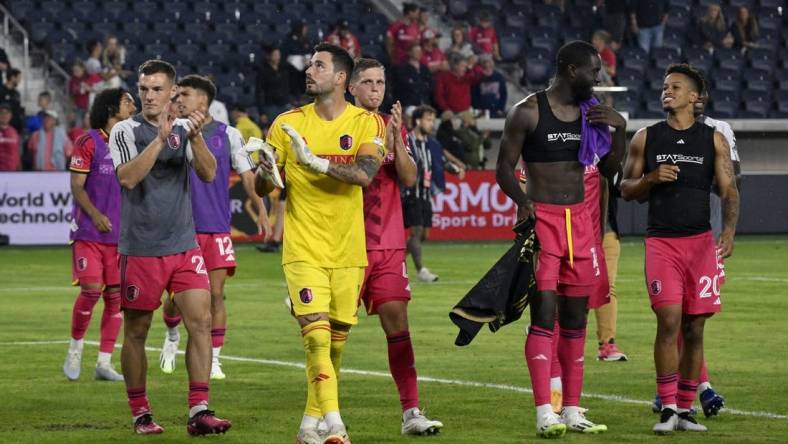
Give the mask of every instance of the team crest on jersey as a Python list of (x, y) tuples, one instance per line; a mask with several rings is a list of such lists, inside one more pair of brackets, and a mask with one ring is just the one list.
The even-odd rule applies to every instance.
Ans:
[(347, 134), (340, 136), (339, 142), (340, 148), (344, 150), (347, 150), (351, 148), (353, 144), (353, 140), (351, 136)]
[(179, 135), (173, 132), (167, 137), (168, 147), (171, 149), (176, 150), (180, 147), (181, 143), (181, 140)]
[(310, 288), (304, 288), (300, 290), (299, 295), (300, 299), (304, 304), (308, 304), (313, 300), (313, 296), (312, 292)]
[(218, 134), (214, 134), (210, 139), (210, 147), (215, 150), (222, 148), (222, 135)]
[(85, 257), (81, 257), (77, 259), (77, 269), (80, 271), (84, 271), (86, 270), (88, 261)]
[(139, 294), (139, 288), (135, 285), (129, 285), (126, 289), (125, 296), (128, 301), (131, 302), (135, 301), (138, 298)]
[(655, 280), (650, 283), (650, 288), (652, 295), (656, 296), (660, 294), (662, 289), (662, 284), (660, 280)]

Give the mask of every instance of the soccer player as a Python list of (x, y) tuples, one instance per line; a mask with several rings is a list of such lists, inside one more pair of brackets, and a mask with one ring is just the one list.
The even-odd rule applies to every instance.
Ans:
[[(686, 64), (676, 64), (667, 68), (661, 99), (667, 115), (666, 120), (638, 131), (631, 141), (621, 188), (624, 200), (648, 200), (649, 204), (645, 267), (647, 288), (657, 320), (657, 331), (654, 348), (657, 390), (663, 404), (660, 420), (653, 428), (654, 433), (665, 434), (676, 430), (707, 431), (689, 413), (696, 394), (703, 353), (703, 333), (706, 320), (721, 309), (720, 282), (717, 256), (728, 257), (732, 252), (739, 205), (739, 200), (729, 146), (724, 136), (713, 128), (697, 121), (693, 113), (695, 104), (704, 91), (704, 79), (698, 71)], [(723, 231), (716, 245), (711, 231), (709, 205), (712, 182), (715, 178), (720, 190), (723, 216)], [(679, 351), (677, 341), (680, 330), (683, 334), (683, 350)]]
[(411, 296), (405, 261), (405, 239), (399, 183), (408, 186), (414, 185), (417, 179), (417, 168), (407, 146), (407, 133), (402, 122), (402, 110), (399, 101), (394, 104), (390, 115), (379, 113), (379, 108), (385, 96), (386, 80), (383, 64), (373, 59), (363, 58), (356, 61), (349, 88), (356, 106), (380, 115), (386, 125), (386, 155), (380, 168), (372, 183), (364, 189), (364, 211), (366, 234), (366, 246), (368, 263), (360, 296), (369, 314), (378, 314), (388, 343), (389, 368), (398, 390), (403, 413), (401, 430), (402, 434), (436, 434), (444, 424), (438, 421), (430, 420), (419, 410), (419, 398), (414, 354), (409, 331), (407, 305)]
[[(243, 147), (244, 141), (238, 130), (211, 118), (207, 111), (216, 93), (216, 87), (208, 78), (197, 75), (187, 75), (178, 82), (177, 102), (179, 117), (184, 118), (197, 111), (207, 114), (206, 120), (202, 127), (203, 138), (217, 162), (216, 179), (208, 184), (199, 180), (194, 170), (191, 170), (190, 185), (192, 208), (198, 244), (202, 253), (211, 286), (211, 325), (212, 351), (211, 379), (225, 379), (219, 359), (227, 328), (227, 316), (224, 300), (224, 284), (227, 277), (234, 275), (236, 263), (230, 232), (231, 215), (229, 194), (230, 168), (234, 169), (240, 176), (243, 186), (257, 213), (258, 233), (265, 233), (266, 238), (271, 234), (266, 211), (261, 199), (254, 193), (254, 165)], [(160, 357), (160, 367), (164, 373), (173, 373), (180, 336), (177, 328), (181, 318), (172, 300), (167, 299), (164, 304), (163, 317), (168, 329)]]
[[(325, 443), (338, 444), (351, 442), (339, 412), (337, 377), (342, 352), (351, 326), (357, 323), (358, 299), (367, 263), (365, 239), (362, 188), (371, 184), (385, 155), (385, 126), (381, 117), (346, 102), (344, 94), (353, 70), (354, 62), (345, 49), (326, 43), (316, 45), (306, 73), (306, 92), (315, 102), (279, 115), (272, 124), (267, 141), (274, 149), (278, 157), (276, 166), (285, 173), (288, 192), (284, 228), (283, 266), (293, 313), (301, 328), (306, 358), (308, 393), (307, 403), (296, 442), (303, 444)], [(273, 165), (263, 161), (256, 177), (256, 194), (263, 197), (273, 189)], [(328, 437), (324, 440), (317, 434), (317, 424), (322, 415), (328, 427)]]
[(109, 134), (115, 124), (128, 118), (136, 112), (134, 101), (128, 92), (117, 87), (103, 91), (95, 97), (89, 116), (91, 129), (76, 141), (74, 153), (70, 162), (71, 188), (74, 201), (72, 230), (70, 236), (72, 243), (72, 269), (74, 285), (79, 285), (81, 290), (74, 304), (72, 315), (70, 344), (64, 364), (63, 370), (68, 380), (77, 380), (80, 375), (84, 338), (91, 319), (93, 309), (101, 296), (105, 302), (100, 327), (100, 343), (95, 378), (99, 380), (122, 381), (123, 377), (115, 371), (110, 362), (115, 343), (122, 323), (120, 311), (120, 281), (117, 246), (120, 227), (120, 189), (107, 145)]
[(200, 133), (206, 117), (202, 111), (194, 111), (187, 119), (175, 120), (177, 110), (171, 102), (176, 93), (175, 70), (171, 64), (160, 60), (149, 60), (140, 65), (138, 87), (143, 112), (117, 124), (110, 133), (110, 150), (122, 191), (120, 243), (121, 306), (124, 311), (125, 329), (121, 360), (135, 432), (139, 434), (159, 434), (164, 429), (153, 421), (145, 387), (147, 366), (145, 344), (153, 313), (161, 304), (161, 295), (166, 290), (181, 313), (189, 335), (186, 356), (189, 384), (187, 432), (193, 435), (225, 432), (232, 426), (229, 421), (217, 418), (208, 406), (211, 359), (211, 306), (210, 287), (204, 259), (196, 242), (190, 195), (189, 163), (201, 181), (211, 182), (216, 174), (216, 161)]
[[(557, 53), (557, 76), (549, 88), (528, 97), (514, 106), (507, 116), (497, 167), (497, 181), (502, 189), (518, 206), (518, 219), (536, 217), (535, 231), (541, 245), (539, 264), (535, 276), (538, 295), (530, 301), (531, 324), (525, 346), (525, 356), (534, 393), (537, 434), (544, 437), (560, 437), (568, 430), (585, 433), (598, 433), (607, 430), (606, 426), (594, 423), (585, 418), (579, 404), (582, 387), (587, 305), (594, 283), (595, 272), (591, 249), (594, 245), (594, 227), (584, 202), (584, 164), (580, 162), (582, 118), (592, 125), (615, 127), (611, 151), (597, 164), (605, 175), (616, 168), (625, 146), (625, 119), (609, 106), (598, 105), (581, 114), (580, 104), (592, 99), (592, 90), (601, 69), (600, 57), (594, 48), (586, 42), (574, 41), (566, 44)], [(550, 375), (553, 347), (555, 340), (561, 340), (557, 350), (562, 369), (563, 407), (560, 417), (553, 412), (551, 404)], [(515, 173), (521, 152), (528, 172), (528, 192), (524, 192)], [(557, 312), (560, 338), (554, 338), (553, 331)]]

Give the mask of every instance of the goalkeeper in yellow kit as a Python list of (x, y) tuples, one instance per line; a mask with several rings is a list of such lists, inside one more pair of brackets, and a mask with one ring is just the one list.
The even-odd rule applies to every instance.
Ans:
[[(321, 42), (316, 48), (306, 72), (306, 92), (315, 102), (279, 115), (271, 125), (266, 143), (276, 152), (278, 170), (284, 173), (288, 197), (284, 222), (283, 266), (293, 313), (300, 325), (306, 356), (308, 391), (307, 404), (296, 442), (302, 444), (344, 444), (350, 442), (339, 412), (337, 378), (343, 349), (351, 326), (357, 323), (358, 298), (367, 262), (366, 255), (362, 189), (373, 180), (384, 157), (385, 125), (379, 116), (346, 102), (343, 97), (355, 63), (345, 49)], [(273, 189), (273, 165), (263, 162), (256, 176), (256, 190), (262, 197)], [(320, 416), (324, 418), (328, 427), (328, 436), (323, 440), (316, 431)]]

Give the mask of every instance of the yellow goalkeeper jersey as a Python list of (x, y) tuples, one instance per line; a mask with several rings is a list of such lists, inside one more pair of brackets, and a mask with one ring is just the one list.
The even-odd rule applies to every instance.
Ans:
[(324, 120), (317, 115), (313, 103), (278, 115), (271, 126), (266, 141), (275, 148), (277, 155), (277, 166), (283, 171), (287, 196), (283, 240), (283, 264), (302, 261), (325, 268), (362, 267), (367, 265), (362, 187), (342, 182), (323, 174), (317, 173), (299, 163), (291, 146), (291, 138), (280, 128), (283, 123), (289, 124), (302, 136), (313, 153), (334, 163), (353, 163), (360, 146), (371, 143), (382, 147), (385, 139), (385, 126), (381, 117), (348, 103), (344, 112), (334, 120)]

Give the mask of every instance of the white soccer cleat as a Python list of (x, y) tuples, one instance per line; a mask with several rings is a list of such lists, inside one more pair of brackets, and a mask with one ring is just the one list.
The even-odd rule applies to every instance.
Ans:
[(670, 409), (663, 409), (660, 418), (660, 422), (654, 425), (653, 429), (652, 429), (655, 434), (663, 435), (670, 434), (674, 433), (677, 429), (679, 418), (677, 414), (674, 410)]
[(585, 418), (583, 409), (567, 407), (562, 410), (561, 417), (561, 422), (566, 425), (567, 429), (570, 431), (587, 434), (595, 434), (605, 432), (607, 431), (607, 426), (603, 424), (596, 424)]
[(565, 433), (567, 429), (567, 426), (561, 422), (560, 417), (556, 414), (552, 412), (548, 412), (537, 419), (537, 436), (549, 439), (561, 438)]
[(212, 363), (210, 375), (210, 379), (215, 380), (223, 380), (227, 377), (226, 376), (222, 371), (220, 361), (216, 360), (212, 362)]
[(323, 444), (323, 440), (318, 433), (316, 429), (303, 429), (298, 432), (295, 443), (298, 444)]
[(698, 423), (696, 419), (687, 412), (683, 412), (678, 415), (678, 420), (677, 424), (676, 429), (680, 431), (703, 432), (707, 432), (708, 428)]
[(401, 432), (404, 435), (430, 435), (439, 433), (444, 424), (440, 421), (428, 419), (419, 408), (411, 408), (403, 413)]
[(63, 369), (65, 376), (71, 381), (76, 381), (80, 377), (82, 354), (82, 350), (76, 349), (69, 349), (66, 357), (64, 362)]
[(347, 433), (346, 429), (344, 425), (336, 425), (329, 428), (327, 435), (323, 440), (323, 444), (351, 444), (351, 441)]
[(424, 267), (422, 269), (418, 271), (417, 277), (420, 281), (425, 282), (434, 282), (438, 280), (439, 276), (435, 274), (432, 273), (428, 268)]
[(109, 364), (97, 364), (95, 371), (95, 380), (116, 381), (124, 381), (124, 377), (120, 374)]
[(174, 372), (176, 365), (176, 359), (179, 343), (179, 339), (174, 341), (170, 340), (169, 335), (165, 335), (165, 339), (160, 356), (160, 369), (166, 374), (171, 374)]

